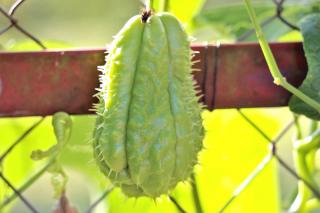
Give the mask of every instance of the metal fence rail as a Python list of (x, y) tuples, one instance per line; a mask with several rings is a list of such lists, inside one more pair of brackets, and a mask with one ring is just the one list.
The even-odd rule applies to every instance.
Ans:
[[(276, 138), (272, 139), (250, 118), (240, 109), (237, 109), (238, 113), (242, 116), (244, 120), (250, 124), (254, 130), (261, 134), (266, 142), (270, 144), (269, 152), (265, 157), (247, 177), (235, 190), (231, 197), (221, 207), (220, 212), (222, 212), (228, 208), (238, 197), (243, 191), (255, 178), (272, 160), (275, 160), (296, 179), (303, 182), (313, 193), (316, 198), (320, 199), (320, 194), (312, 185), (302, 178), (278, 154), (277, 145), (286, 133), (291, 129), (294, 124), (293, 120), (286, 125)], [(39, 169), (30, 179), (26, 180), (24, 184), (20, 186), (15, 186), (6, 177), (4, 173), (0, 169), (0, 178), (13, 192), (12, 196), (6, 198), (0, 205), (0, 210), (17, 198), (19, 198), (31, 212), (38, 212), (36, 207), (29, 201), (27, 197), (24, 197), (23, 192), (34, 183), (44, 174), (53, 162), (49, 161), (44, 167)], [(15, 28), (23, 34), (33, 41), (43, 49), (46, 49), (44, 43), (32, 33), (19, 24), (19, 20), (14, 17), (15, 12), (26, 2), (23, 0), (18, 0), (13, 4), (11, 8), (7, 11), (0, 6), (0, 11), (4, 18), (8, 19), (9, 25), (0, 30), (0, 36), (12, 28)], [(280, 20), (285, 25), (289, 26), (294, 30), (298, 30), (298, 28), (283, 17), (284, 5), (285, 0), (273, 0), (275, 7), (275, 14), (263, 21), (261, 25), (266, 26), (276, 20)], [(7, 156), (14, 150), (17, 145), (23, 142), (23, 139), (42, 123), (45, 117), (42, 117), (20, 136), (17, 140), (13, 142), (11, 146), (0, 155), (0, 166), (5, 161)], [(110, 187), (93, 202), (88, 208), (87, 212), (90, 212), (111, 193), (114, 187)], [(170, 197), (170, 199), (180, 212), (185, 212), (182, 204), (179, 204), (179, 200), (174, 197)], [(237, 39), (241, 41), (254, 33), (254, 30), (249, 30)], [(206, 102), (210, 109), (217, 108), (218, 102), (216, 98), (215, 101)], [(195, 197), (199, 198), (196, 181), (193, 181), (193, 192)], [(218, 60), (220, 56), (217, 52), (213, 51), (210, 56), (215, 60)], [(208, 85), (202, 83), (204, 92)], [(203, 55), (206, 62), (208, 57), (207, 53)], [(202, 77), (202, 81), (207, 80), (208, 76)], [(206, 99), (216, 96), (212, 93), (211, 96), (205, 97)], [(236, 108), (240, 108), (244, 106), (239, 103), (239, 107), (233, 106)], [(300, 76), (300, 80), (304, 78), (305, 73)], [(201, 209), (201, 204), (198, 202), (198, 209)], [(53, 113), (51, 112), (40, 114), (43, 115)], [(210, 84), (209, 87), (217, 87), (214, 85)], [(91, 103), (92, 99), (86, 101)], [(195, 180), (196, 176), (191, 178)], [(207, 66), (204, 63), (203, 66)], [(296, 82), (298, 85), (300, 82)], [(93, 82), (93, 88), (95, 85)]]
[[(16, 117), (20, 116), (49, 115), (61, 110), (73, 114), (88, 114), (93, 102), (97, 102), (92, 97), (98, 85), (98, 73), (96, 69), (97, 64), (103, 64), (104, 50), (69, 50), (37, 52), (0, 52), (0, 65), (1, 69), (0, 78), (3, 83), (1, 95), (0, 117), (11, 116)], [(193, 59), (195, 63), (192, 69), (199, 70), (194, 72), (194, 78), (202, 91), (203, 98), (201, 100), (209, 110), (227, 108), (269, 107), (276, 106), (286, 106), (291, 94), (284, 89), (273, 84), (271, 76), (259, 45), (255, 43), (245, 43), (243, 44), (199, 45), (193, 45), (192, 48), (199, 53)], [(307, 67), (301, 43), (272, 43), (271, 46), (283, 74), (289, 82), (296, 86), (300, 85), (306, 74)], [(233, 64), (238, 64), (239, 69), (234, 69)], [(13, 86), (6, 82), (15, 82)], [(241, 68), (244, 63), (245, 69)]]

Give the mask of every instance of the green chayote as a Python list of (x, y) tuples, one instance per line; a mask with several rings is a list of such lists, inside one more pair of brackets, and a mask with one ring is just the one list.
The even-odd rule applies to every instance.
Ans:
[(101, 68), (102, 74), (100, 78), (101, 84), (97, 95), (99, 102), (96, 107), (97, 115), (96, 126), (93, 135), (94, 156), (102, 172), (111, 179), (114, 184), (120, 187), (127, 196), (143, 196), (156, 197), (165, 194), (179, 182), (187, 179), (193, 170), (193, 166), (197, 163), (197, 154), (201, 150), (204, 131), (202, 125), (201, 114), (202, 107), (198, 102), (191, 73), (191, 63), (192, 51), (190, 50), (188, 37), (181, 24), (174, 16), (168, 13), (157, 13), (146, 17), (139, 15), (132, 17), (120, 31), (111, 45), (106, 58), (106, 64)]

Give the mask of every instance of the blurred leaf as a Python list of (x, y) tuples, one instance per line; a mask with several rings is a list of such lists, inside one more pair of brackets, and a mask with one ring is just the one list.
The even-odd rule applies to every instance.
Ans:
[[(85, 178), (86, 185), (82, 190), (90, 189), (91, 193), (96, 195), (99, 191), (107, 186), (110, 182), (101, 173), (93, 160), (92, 147), (90, 143), (91, 132), (93, 127), (95, 116), (73, 116), (73, 129), (71, 133), (71, 137), (68, 143), (68, 146), (63, 149), (61, 155), (61, 164), (64, 168), (71, 181), (67, 185), (67, 189), (78, 179)], [(13, 150), (4, 160), (0, 168), (4, 175), (10, 180), (12, 184), (18, 188), (45, 165), (47, 161), (33, 161), (30, 156), (33, 150), (45, 150), (56, 144), (56, 140), (51, 123), (51, 117), (48, 117), (22, 141)], [(0, 133), (1, 137), (0, 146), (0, 155), (28, 128), (40, 118), (29, 117), (31, 118), (0, 119)], [(46, 203), (43, 199), (52, 200), (52, 188), (49, 183), (50, 178), (47, 183), (42, 183), (42, 192), (49, 191), (47, 198), (40, 196), (36, 193), (33, 199), (41, 203)], [(13, 192), (0, 180), (0, 201)], [(78, 172), (77, 176), (70, 176), (70, 172)], [(31, 187), (36, 187), (38, 180)], [(41, 212), (48, 212), (43, 209), (40, 208)], [(75, 189), (70, 190), (75, 192)], [(45, 206), (46, 210), (49, 208)], [(20, 202), (19, 199), (15, 200)], [(38, 191), (38, 189), (33, 190)]]
[[(47, 126), (51, 126), (49, 119), (46, 119), (35, 129), (11, 151), (3, 161), (2, 164), (2, 171), (1, 171), (4, 175), (14, 186), (18, 188), (24, 183), (37, 171), (41, 168), (44, 163), (31, 160), (30, 156), (31, 152), (35, 149), (45, 149), (49, 147), (55, 143), (54, 135), (49, 133), (46, 129), (53, 130)], [(1, 137), (0, 146), (0, 155), (6, 151), (14, 142), (18, 138), (33, 124), (39, 120), (39, 118), (31, 117), (30, 118), (0, 119), (0, 133)], [(6, 186), (3, 191), (2, 184), (1, 187), (0, 194), (2, 199), (12, 194), (12, 191)]]
[[(237, 4), (233, 5), (223, 6), (204, 10), (193, 18), (193, 34), (201, 41), (208, 41), (225, 40), (226, 37), (230, 39), (235, 40), (245, 33), (252, 29), (252, 25), (246, 10), (243, 4)], [(272, 21), (271, 18), (275, 13), (275, 6), (272, 4), (256, 4), (255, 9), (259, 23), (268, 22), (263, 28), (266, 38), (271, 41), (277, 40), (281, 36), (293, 30), (275, 17)], [(282, 16), (291, 23), (295, 24), (306, 14), (314, 12), (314, 6), (310, 5), (297, 4), (295, 5), (286, 5)], [(252, 35), (246, 38), (245, 41), (256, 41), (256, 36), (253, 32)], [(205, 32), (203, 29), (210, 29), (210, 31)], [(199, 36), (199, 30), (201, 33)]]
[[(42, 49), (38, 44), (31, 40), (26, 40), (24, 41), (19, 42), (15, 42), (13, 41), (8, 43), (4, 46), (4, 50), (11, 51), (29, 51), (42, 50)], [(67, 43), (59, 41), (44, 41), (43, 44), (49, 49), (56, 49), (69, 48), (73, 47), (73, 46)]]
[(218, 23), (213, 26), (205, 25), (203, 27), (199, 27), (195, 30), (193, 30), (192, 35), (195, 39), (195, 42), (215, 43), (218, 41), (222, 43), (225, 42), (225, 43), (229, 42), (233, 42), (235, 40), (235, 36), (233, 34), (232, 29), (231, 29), (223, 24)]
[[(116, 189), (107, 199), (108, 205), (111, 213), (123, 212), (138, 213), (142, 212), (149, 213), (174, 212), (180, 212), (174, 204), (169, 200), (168, 196), (164, 195), (159, 198), (155, 200), (146, 197), (136, 198), (127, 198), (121, 193), (120, 189)], [(186, 212), (196, 212), (194, 208), (191, 191), (191, 187), (189, 183), (185, 182), (186, 183), (179, 183), (174, 191), (173, 189), (172, 195), (182, 207)], [(95, 212), (103, 212), (98, 210)]]
[[(205, 212), (218, 212), (231, 196), (234, 191), (256, 167), (269, 152), (269, 143), (249, 124), (239, 115), (236, 110), (217, 110), (213, 112), (205, 111), (203, 115), (205, 128), (207, 133), (204, 142), (206, 149), (201, 152), (200, 159), (201, 166), (197, 173), (200, 196)], [(248, 186), (230, 205), (224, 212), (279, 212), (280, 208), (276, 164), (270, 163)], [(280, 114), (287, 109), (269, 111), (254, 109), (243, 111), (271, 137), (275, 137), (283, 123), (275, 116), (270, 116), (270, 112), (276, 112)]]
[[(123, 195), (120, 190), (121, 189), (116, 189), (107, 198), (109, 210), (110, 213), (126, 212), (135, 213), (142, 213), (140, 212), (149, 213), (154, 213), (171, 212), (169, 213), (179, 212), (176, 208), (166, 196), (163, 196), (154, 200), (150, 198), (145, 197), (137, 198), (128, 198)], [(96, 212), (103, 212), (98, 210), (97, 210)]]
[(279, 37), (278, 40), (280, 42), (289, 42), (302, 41), (302, 36), (300, 32), (296, 31), (291, 31)]
[(188, 24), (193, 17), (195, 15), (200, 11), (205, 2), (205, 0), (187, 0), (183, 1), (179, 0), (154, 0), (153, 6), (156, 11), (163, 11), (165, 2), (168, 2), (166, 3), (167, 5), (168, 11), (172, 13), (179, 18), (179, 20), (186, 24)]
[[(215, 8), (209, 9), (203, 11), (193, 18), (193, 29), (194, 33), (205, 27), (211, 27), (217, 34), (222, 31), (228, 32), (228, 37), (233, 37), (234, 39), (238, 37), (251, 28), (251, 23), (245, 7), (241, 4), (239, 5), (223, 6)], [(259, 20), (272, 16), (273, 7), (269, 6), (259, 6), (255, 7)], [(224, 38), (225, 33), (221, 33), (222, 37), (215, 37), (217, 38), (211, 37), (209, 33), (207, 41), (210, 41), (219, 39)]]

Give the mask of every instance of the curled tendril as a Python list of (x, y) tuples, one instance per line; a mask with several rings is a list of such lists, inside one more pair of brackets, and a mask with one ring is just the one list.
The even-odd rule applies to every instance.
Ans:
[(58, 112), (53, 115), (52, 120), (52, 124), (57, 143), (48, 149), (46, 150), (36, 150), (32, 151), (31, 156), (32, 160), (41, 160), (45, 158), (49, 158), (49, 157), (54, 159), (54, 164), (49, 167), (47, 171), (52, 174), (51, 180), (54, 190), (54, 197), (59, 198), (65, 190), (68, 178), (61, 165), (59, 158), (61, 152), (64, 146), (66, 145), (70, 138), (71, 134), (72, 121), (70, 115), (64, 112)]

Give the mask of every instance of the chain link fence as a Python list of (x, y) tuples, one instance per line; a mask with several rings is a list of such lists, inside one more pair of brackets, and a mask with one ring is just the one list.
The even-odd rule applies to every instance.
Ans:
[[(276, 160), (280, 166), (284, 169), (298, 181), (302, 181), (312, 192), (315, 198), (320, 199), (320, 192), (316, 189), (306, 180), (299, 176), (295, 169), (280, 156), (278, 150), (278, 145), (284, 137), (294, 125), (297, 118), (292, 120), (287, 123), (276, 137), (272, 138), (265, 132), (241, 109), (236, 109), (243, 120), (252, 126), (252, 131), (258, 132), (270, 146), (268, 153), (260, 163), (256, 167), (243, 181), (234, 191), (232, 195), (221, 208), (219, 212), (224, 212), (255, 179), (266, 167), (272, 160)], [(47, 162), (47, 164), (41, 168), (20, 186), (15, 186), (5, 175), (2, 171), (3, 168), (0, 167), (0, 180), (9, 187), (13, 192), (10, 196), (5, 198), (0, 204), (0, 210), (12, 202), (16, 199), (20, 199), (31, 212), (38, 212), (37, 207), (33, 205), (28, 198), (22, 194), (43, 175), (50, 167), (55, 162), (52, 160)], [(0, 5), (1, 18), (6, 18), (9, 24), (0, 30), (0, 36), (6, 33), (11, 29), (14, 28), (29, 39), (36, 43), (40, 47), (44, 50), (47, 49), (43, 42), (34, 34), (23, 26), (19, 24), (19, 20), (14, 17), (17, 10), (27, 3), (25, 0), (18, 0), (11, 6), (9, 10), (6, 10)], [(293, 30), (300, 30), (297, 26), (286, 19), (283, 15), (285, 0), (271, 0), (274, 4), (274, 14), (261, 22), (262, 27), (265, 27), (276, 20), (280, 20), (285, 25), (289, 27)], [(23, 133), (19, 137), (16, 141), (13, 141), (12, 145), (3, 152), (0, 156), (0, 165), (5, 161), (8, 156), (12, 153), (17, 146), (21, 144), (26, 137), (46, 119), (42, 117)], [(105, 190), (87, 209), (87, 212), (91, 212), (112, 192), (113, 188), (112, 186)], [(192, 192), (193, 192), (198, 210), (202, 209), (200, 199), (198, 193), (196, 177), (192, 176), (191, 178)], [(180, 204), (178, 199), (172, 196), (168, 197), (176, 207), (179, 212), (186, 212), (182, 204)], [(61, 212), (68, 212), (68, 203), (64, 193), (60, 199), (60, 205), (63, 206)], [(246, 32), (242, 35), (238, 37), (237, 41), (241, 42), (256, 32), (252, 29)]]

